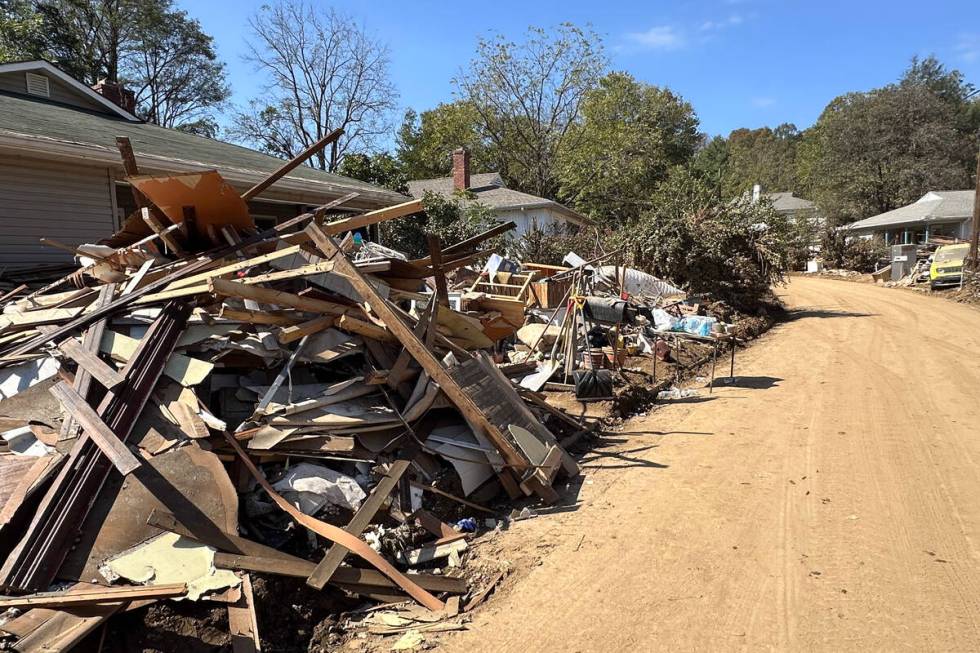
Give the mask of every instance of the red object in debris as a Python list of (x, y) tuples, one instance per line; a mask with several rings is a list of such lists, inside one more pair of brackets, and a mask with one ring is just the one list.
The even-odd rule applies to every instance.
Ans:
[(654, 353), (658, 360), (663, 361), (667, 361), (670, 356), (670, 348), (666, 341), (662, 340), (657, 340), (654, 346)]

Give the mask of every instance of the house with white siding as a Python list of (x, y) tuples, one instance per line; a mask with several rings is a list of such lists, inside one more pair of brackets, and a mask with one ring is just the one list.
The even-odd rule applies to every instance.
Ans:
[(552, 225), (585, 226), (590, 223), (586, 217), (559, 203), (543, 198), (507, 188), (499, 173), (469, 174), (469, 153), (461, 148), (453, 152), (453, 175), (449, 177), (408, 181), (409, 194), (419, 199), (428, 191), (448, 197), (459, 197), (464, 201), (477, 202), (492, 209), (496, 218), (502, 222), (514, 221), (517, 226), (514, 233), (519, 236), (535, 229), (545, 231)]
[(968, 241), (972, 232), (972, 218), (976, 193), (972, 190), (929, 191), (911, 204), (874, 216), (845, 225), (842, 229), (850, 235), (869, 238), (876, 236), (882, 238), (886, 244), (925, 244), (933, 237)]
[[(0, 269), (71, 262), (71, 254), (39, 244), (40, 237), (50, 237), (72, 246), (95, 242), (112, 234), (135, 207), (116, 143), (117, 136), (130, 139), (141, 174), (162, 175), (215, 169), (241, 193), (281, 166), (283, 161), (248, 148), (147, 123), (135, 116), (131, 95), (113, 84), (101, 84), (93, 90), (45, 60), (0, 64), (0, 229)], [(380, 208), (405, 201), (405, 196), (367, 183), (300, 165), (248, 204), (258, 226), (265, 227), (355, 191), (359, 194), (344, 207), (360, 211)]]

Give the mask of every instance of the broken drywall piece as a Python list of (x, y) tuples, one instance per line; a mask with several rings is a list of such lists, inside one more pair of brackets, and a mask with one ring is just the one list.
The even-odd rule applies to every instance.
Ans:
[(10, 398), (39, 383), (54, 376), (60, 367), (60, 363), (53, 356), (24, 362), (12, 367), (0, 370), (0, 400)]
[(307, 362), (315, 362), (328, 363), (343, 357), (359, 353), (363, 350), (363, 341), (360, 337), (349, 335), (336, 329), (330, 328), (310, 336), (300, 355), (300, 360)]
[(314, 515), (327, 504), (336, 505), (356, 512), (366, 498), (366, 494), (354, 479), (324, 466), (303, 462), (292, 467), (272, 486), (284, 497), (304, 513), (308, 515)]
[(13, 454), (32, 457), (43, 457), (55, 452), (54, 448), (46, 444), (37, 438), (30, 426), (23, 426), (0, 434), (0, 439), (4, 440), (7, 444), (8, 448)]
[(100, 568), (100, 572), (110, 583), (122, 578), (132, 582), (147, 585), (185, 583), (187, 587), (187, 599), (198, 600), (204, 594), (240, 585), (241, 579), (231, 570), (216, 570), (214, 563), (215, 549), (182, 537), (175, 533), (166, 532), (109, 559)]
[[(167, 376), (185, 386), (191, 386), (199, 384), (210, 374), (215, 366), (211, 363), (174, 352), (168, 360), (163, 372)], [(106, 329), (100, 344), (100, 351), (108, 353), (115, 360), (126, 362), (135, 353), (140, 340)]]
[(467, 425), (457, 425), (434, 428), (426, 441), (428, 447), (445, 457), (454, 467), (460, 479), (464, 495), (468, 496), (495, 474), (488, 457), (489, 447), (481, 444)]

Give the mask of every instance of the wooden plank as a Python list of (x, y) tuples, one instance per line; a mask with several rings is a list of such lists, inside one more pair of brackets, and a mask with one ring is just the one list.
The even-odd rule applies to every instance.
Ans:
[[(308, 335), (314, 334), (333, 326), (336, 320), (333, 316), (322, 316), (298, 324), (287, 326), (280, 330), (277, 337), (278, 341), (282, 344), (287, 344)], [(348, 316), (341, 316), (342, 320)]]
[(305, 161), (328, 145), (334, 142), (344, 133), (344, 129), (335, 129), (324, 136), (272, 173), (265, 179), (246, 191), (241, 196), (246, 202), (252, 199)]
[(219, 318), (251, 324), (260, 324), (289, 327), (303, 322), (303, 319), (298, 315), (293, 316), (282, 314), (282, 312), (258, 311), (231, 309), (223, 305), (218, 316)]
[(57, 345), (59, 350), (77, 363), (79, 367), (83, 369), (107, 389), (112, 390), (124, 382), (125, 377), (107, 364), (93, 352), (85, 348), (74, 339), (70, 338)]
[[(214, 563), (217, 568), (239, 570), (265, 574), (280, 575), (304, 579), (310, 576), (316, 568), (316, 564), (310, 561), (273, 550), (274, 556), (245, 555), (220, 552), (215, 552)], [(341, 566), (334, 573), (330, 583), (394, 589), (398, 587), (377, 570), (354, 567)], [(422, 588), (432, 592), (445, 592), (461, 594), (467, 591), (465, 579), (441, 575), (427, 574), (413, 574), (412, 578)]]
[[(442, 253), (445, 258), (468, 250), (491, 238), (516, 228), (516, 222), (510, 221), (494, 227), (482, 233), (443, 249)], [(427, 266), (433, 262), (430, 256), (412, 261), (413, 264)]]
[(143, 207), (139, 209), (141, 218), (150, 228), (167, 246), (171, 251), (178, 256), (184, 256), (187, 252), (177, 241), (171, 232), (167, 232), (167, 225), (164, 225), (159, 218), (149, 207)]
[(335, 259), (337, 270), (349, 277), (355, 288), (403, 345), (470, 422), (483, 431), (507, 463), (516, 469), (528, 468), (528, 462), (521, 456), (504, 435), (487, 417), (468, 394), (460, 387), (428, 347), (424, 345), (384, 299), (377, 294), (373, 287), (339, 250), (333, 240), (316, 225), (310, 224), (306, 230), (325, 257)]
[[(372, 491), (367, 500), (363, 503), (345, 529), (349, 533), (356, 537), (366, 529), (384, 501), (398, 483), (402, 476), (411, 466), (411, 460), (396, 460), (391, 466), (385, 476)], [(322, 589), (331, 578), (346, 556), (350, 551), (339, 543), (335, 543), (330, 548), (306, 581), (308, 585), (317, 589)]]
[[(274, 272), (241, 279), (239, 282), (248, 285), (259, 284), (330, 272), (333, 264), (329, 262), (321, 262), (298, 268)], [(201, 283), (143, 296), (137, 303), (142, 304), (157, 302), (180, 297), (209, 293), (210, 289), (208, 283)]]
[(258, 653), (261, 649), (253, 591), (249, 575), (245, 574), (242, 578), (240, 600), (227, 606), (229, 629), (232, 640), (232, 649), (234, 653)]
[(351, 307), (331, 302), (270, 289), (259, 286), (252, 286), (241, 283), (218, 278), (209, 279), (209, 288), (211, 292), (219, 295), (237, 297), (244, 299), (251, 299), (262, 303), (288, 307), (308, 312), (339, 316), (351, 310)]
[(337, 322), (337, 327), (342, 330), (364, 336), (371, 339), (383, 342), (398, 342), (397, 338), (387, 329), (376, 325), (353, 317), (349, 315), (342, 315)]
[[(102, 319), (91, 325), (84, 333), (82, 339), (82, 347), (88, 351), (97, 354), (107, 323), (107, 319)], [(73, 382), (73, 387), (82, 398), (88, 401), (92, 377), (84, 368), (80, 368)], [(59, 440), (67, 440), (77, 436), (80, 428), (77, 422), (70, 416), (62, 423)], [(111, 301), (117, 284), (111, 283), (103, 286), (100, 290), (95, 306), (100, 307)]]
[(424, 209), (421, 200), (412, 200), (407, 202), (382, 209), (324, 224), (319, 227), (324, 234), (335, 235), (390, 220), (420, 212)]
[(154, 585), (96, 588), (65, 592), (50, 592), (14, 597), (0, 597), (0, 609), (16, 608), (20, 609), (33, 608), (57, 608), (148, 599), (156, 599), (178, 597), (186, 594), (186, 585), (183, 583)]
[(427, 234), (427, 239), (432, 269), (436, 287), (436, 294), (438, 302), (443, 306), (450, 307), (447, 282), (442, 267), (441, 241), (437, 234)]
[(122, 475), (127, 475), (140, 467), (140, 462), (91, 406), (66, 383), (62, 381), (50, 388), (50, 392), (62, 403), (67, 411), (82, 427), (85, 433), (98, 447)]

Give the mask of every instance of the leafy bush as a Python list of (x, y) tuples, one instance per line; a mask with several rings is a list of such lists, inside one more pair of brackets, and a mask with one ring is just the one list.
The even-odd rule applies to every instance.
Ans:
[(508, 254), (520, 262), (530, 262), (554, 265), (561, 265), (565, 256), (572, 251), (587, 259), (597, 256), (602, 253), (599, 249), (599, 234), (594, 230), (588, 230), (568, 225), (552, 223), (544, 229), (533, 228), (509, 244)]
[(868, 239), (848, 237), (845, 233), (834, 229), (830, 229), (823, 234), (821, 254), (826, 266), (832, 268), (840, 268), (867, 273), (877, 270), (883, 260), (887, 260), (887, 247), (881, 239), (877, 238)]
[[(423, 214), (382, 223), (381, 228), (382, 243), (386, 246), (403, 252), (410, 258), (420, 258), (428, 255), (428, 246), (426, 234), (432, 233), (439, 236), (444, 248), (483, 232), (498, 224), (492, 209), (480, 203), (471, 201), (464, 193), (451, 197), (447, 197), (427, 191), (422, 199), (424, 210)], [(483, 244), (484, 248), (496, 248), (502, 245), (503, 239), (496, 238)]]
[(772, 284), (780, 281), (789, 264), (790, 225), (786, 219), (775, 212), (769, 202), (752, 202), (746, 198), (720, 203), (709, 185), (686, 170), (676, 170), (652, 197), (652, 208), (618, 232), (617, 239), (635, 266), (657, 276), (666, 278), (695, 294), (703, 293), (724, 301), (740, 311), (754, 311), (768, 297)]

